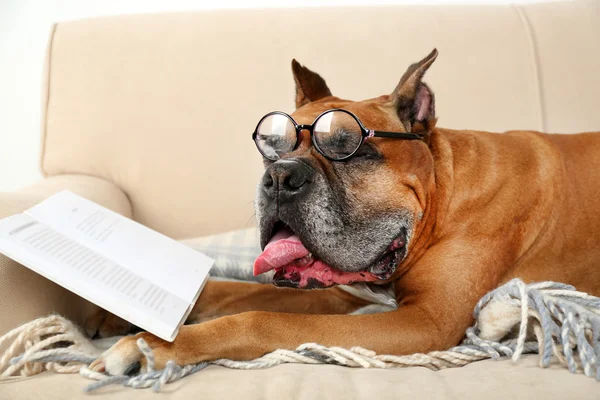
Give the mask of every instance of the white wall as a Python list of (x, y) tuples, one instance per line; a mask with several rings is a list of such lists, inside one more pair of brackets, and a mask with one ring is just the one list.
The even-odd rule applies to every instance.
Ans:
[(0, 191), (10, 191), (33, 183), (41, 178), (38, 169), (40, 109), (40, 90), (42, 82), (42, 70), (48, 33), (52, 22), (83, 17), (128, 13), (170, 11), (215, 8), (238, 8), (360, 5), (415, 3), (457, 3), (462, 4), (485, 3), (519, 3), (545, 0), (222, 0), (216, 1), (164, 0), (0, 0)]

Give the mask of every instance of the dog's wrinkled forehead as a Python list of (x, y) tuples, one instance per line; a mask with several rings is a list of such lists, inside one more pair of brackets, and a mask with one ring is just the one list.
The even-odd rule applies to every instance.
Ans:
[(341, 99), (333, 96), (309, 103), (297, 109), (291, 115), (298, 124), (312, 124), (316, 118), (318, 116), (325, 111), (338, 108), (348, 110), (357, 116), (367, 129), (374, 129), (401, 132), (405, 131), (404, 127), (397, 117), (391, 103), (390, 96), (386, 95), (375, 98), (359, 101), (353, 101)]

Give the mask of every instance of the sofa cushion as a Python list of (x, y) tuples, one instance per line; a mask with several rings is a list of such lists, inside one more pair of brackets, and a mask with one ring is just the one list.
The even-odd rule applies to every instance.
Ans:
[[(461, 368), (448, 369), (436, 372), (420, 367), (400, 369), (359, 369), (328, 365), (313, 366), (309, 365), (287, 364), (264, 370), (233, 370), (217, 366), (211, 366), (191, 376), (166, 386), (159, 397), (163, 399), (269, 399), (348, 399), (355, 398), (378, 399), (476, 399), (496, 400), (519, 399), (598, 399), (599, 383), (581, 374), (570, 374), (564, 367), (555, 365), (545, 369), (537, 367), (537, 356), (528, 355), (515, 364), (507, 359), (496, 361), (489, 360), (473, 363)], [(92, 382), (78, 375), (60, 375), (47, 372), (30, 379), (19, 379), (15, 382), (0, 382), (0, 399), (65, 399), (90, 398), (83, 393), (83, 388)], [(155, 398), (150, 389), (134, 389), (117, 386), (108, 386), (94, 393), (93, 397), (129, 400)]]

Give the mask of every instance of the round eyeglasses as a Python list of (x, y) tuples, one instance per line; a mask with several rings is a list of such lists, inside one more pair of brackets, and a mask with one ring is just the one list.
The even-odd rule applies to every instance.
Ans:
[(334, 161), (342, 161), (352, 157), (369, 137), (382, 137), (409, 140), (424, 140), (424, 135), (413, 133), (376, 131), (367, 129), (353, 112), (342, 109), (331, 109), (320, 114), (311, 125), (300, 125), (288, 114), (278, 111), (271, 112), (262, 117), (253, 132), (252, 137), (260, 153), (268, 160), (275, 161), (292, 152), (297, 148), (299, 135), (302, 130), (308, 130), (310, 134), (313, 145), (318, 152), (328, 159)]

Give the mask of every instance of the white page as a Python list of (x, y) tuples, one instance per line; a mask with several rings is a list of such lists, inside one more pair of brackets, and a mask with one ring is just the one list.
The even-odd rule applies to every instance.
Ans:
[(39, 221), (76, 240), (162, 288), (168, 292), (175, 294), (189, 304), (193, 304), (199, 294), (199, 290), (204, 284), (214, 261), (208, 257), (176, 241), (68, 191), (62, 191), (24, 212)]
[(172, 341), (177, 333), (176, 328), (184, 315), (189, 314), (190, 303), (167, 291), (140, 275), (98, 252), (89, 249), (79, 243), (25, 214), (17, 214), (0, 221), (0, 251), (10, 257), (40, 274), (122, 318), (168, 341)]

